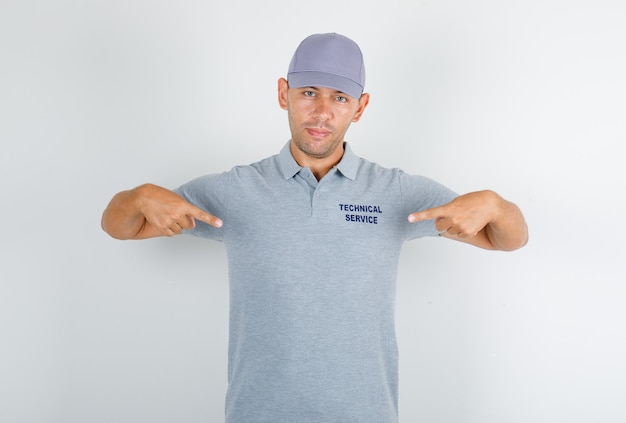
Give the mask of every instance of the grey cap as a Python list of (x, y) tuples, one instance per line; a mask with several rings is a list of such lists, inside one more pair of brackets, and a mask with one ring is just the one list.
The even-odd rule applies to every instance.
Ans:
[(314, 87), (320, 86), (335, 89), (355, 98), (359, 98), (363, 91), (365, 83), (365, 71), (362, 53), (358, 45), (348, 37), (333, 33), (311, 35), (302, 41), (296, 50), (289, 66), (288, 75), (288, 83), (291, 88)]

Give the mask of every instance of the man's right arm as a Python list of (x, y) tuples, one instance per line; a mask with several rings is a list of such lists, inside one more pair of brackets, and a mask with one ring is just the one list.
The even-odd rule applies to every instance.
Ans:
[(111, 200), (103, 214), (101, 223), (103, 230), (113, 237), (119, 239), (143, 239), (161, 236), (171, 236), (179, 234), (185, 229), (194, 229), (196, 219), (218, 228), (222, 226), (222, 221), (218, 218), (191, 204), (174, 192), (152, 184), (145, 184), (133, 189), (116, 194)]

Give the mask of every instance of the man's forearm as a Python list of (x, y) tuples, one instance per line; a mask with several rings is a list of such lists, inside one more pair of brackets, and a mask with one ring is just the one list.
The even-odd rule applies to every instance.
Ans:
[(499, 213), (497, 219), (489, 223), (486, 228), (486, 234), (494, 249), (506, 251), (512, 251), (522, 247), (528, 242), (528, 228), (522, 213), (516, 205), (500, 197), (501, 204)]
[(141, 214), (136, 205), (137, 192), (140, 187), (134, 189), (120, 192), (113, 197), (103, 213), (102, 218), (101, 225), (104, 231), (114, 238), (119, 239), (133, 239), (139, 234), (146, 221), (144, 216)]

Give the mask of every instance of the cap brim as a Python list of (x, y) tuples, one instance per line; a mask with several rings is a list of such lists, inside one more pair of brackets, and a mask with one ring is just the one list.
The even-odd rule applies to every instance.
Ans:
[(354, 98), (359, 99), (364, 89), (357, 83), (348, 78), (338, 75), (314, 71), (306, 71), (304, 72), (296, 72), (288, 74), (288, 79), (289, 87), (293, 88), (312, 87), (323, 87), (335, 89)]

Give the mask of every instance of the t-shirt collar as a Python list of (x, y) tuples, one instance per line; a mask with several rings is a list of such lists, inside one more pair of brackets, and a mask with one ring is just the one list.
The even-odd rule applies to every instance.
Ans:
[[(355, 179), (358, 170), (359, 158), (352, 151), (350, 145), (346, 142), (344, 142), (344, 153), (342, 159), (336, 166), (337, 170), (345, 177), (351, 180)], [(281, 150), (279, 154), (279, 161), (282, 173), (286, 180), (291, 178), (297, 174), (302, 168), (293, 157), (290, 150), (290, 142), (288, 142)]]

